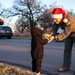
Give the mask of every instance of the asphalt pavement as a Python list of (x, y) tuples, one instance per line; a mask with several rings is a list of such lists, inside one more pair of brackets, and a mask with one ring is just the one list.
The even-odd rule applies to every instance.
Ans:
[[(9, 39), (11, 40), (4, 39), (6, 40), (2, 39), (0, 41), (0, 62), (6, 63), (12, 65), (19, 66), (23, 68), (27, 71), (28, 71), (30, 70), (31, 72), (31, 60), (30, 49), (31, 49), (30, 45), (31, 41), (26, 39), (27, 40), (23, 39)], [(58, 72), (58, 68), (62, 66), (63, 62), (64, 45), (64, 42), (58, 42), (52, 41), (54, 42), (49, 43), (44, 46), (44, 55), (41, 71), (42, 75), (75, 75), (75, 48), (73, 47), (72, 55), (72, 59), (71, 70), (66, 72)]]

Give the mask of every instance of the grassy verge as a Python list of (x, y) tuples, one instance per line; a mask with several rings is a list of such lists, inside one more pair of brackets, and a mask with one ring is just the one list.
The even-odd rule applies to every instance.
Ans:
[(25, 70), (18, 67), (12, 66), (7, 64), (1, 63), (0, 64), (0, 75), (32, 75), (32, 72), (30, 71)]

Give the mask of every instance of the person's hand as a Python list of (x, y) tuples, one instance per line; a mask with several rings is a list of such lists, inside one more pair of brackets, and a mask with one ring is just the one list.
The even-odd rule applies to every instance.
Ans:
[(43, 36), (44, 38), (48, 38), (52, 35), (47, 34), (44, 34)]
[(53, 39), (54, 41), (54, 36), (49, 37), (47, 38), (48, 42), (48, 43), (52, 41)]

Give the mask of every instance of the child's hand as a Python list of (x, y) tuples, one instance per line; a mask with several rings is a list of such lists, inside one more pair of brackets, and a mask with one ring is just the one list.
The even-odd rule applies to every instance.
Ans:
[(52, 35), (46, 34), (45, 33), (43, 37), (46, 38), (48, 38)]
[(51, 39), (50, 38), (49, 36), (48, 38), (45, 38), (48, 40), (48, 44), (49, 43)]
[(48, 43), (52, 41), (53, 39), (54, 41), (54, 36), (50, 36), (52, 37), (46, 38), (48, 39)]

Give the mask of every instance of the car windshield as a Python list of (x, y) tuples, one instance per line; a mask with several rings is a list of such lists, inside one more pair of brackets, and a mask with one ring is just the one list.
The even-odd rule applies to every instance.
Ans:
[(3, 27), (4, 30), (8, 30), (11, 31), (11, 28), (7, 27)]
[(0, 30), (11, 31), (11, 28), (9, 27), (0, 27)]

